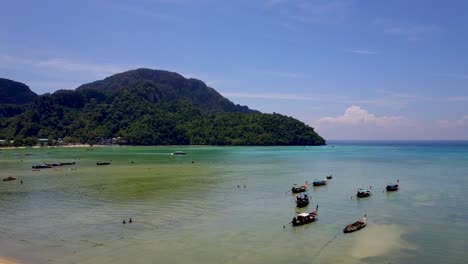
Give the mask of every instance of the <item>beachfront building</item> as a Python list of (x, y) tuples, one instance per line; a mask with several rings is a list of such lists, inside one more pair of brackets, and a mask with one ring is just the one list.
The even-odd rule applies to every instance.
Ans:
[(49, 143), (49, 139), (45, 138), (42, 138), (38, 139), (39, 144), (43, 146), (48, 144)]
[(0, 139), (0, 145), (6, 145), (7, 143), (7, 141), (2, 139)]

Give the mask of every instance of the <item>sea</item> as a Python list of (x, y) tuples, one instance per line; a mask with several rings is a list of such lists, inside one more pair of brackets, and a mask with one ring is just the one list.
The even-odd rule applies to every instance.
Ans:
[[(10, 176), (18, 177), (13, 181), (0, 181), (0, 257), (23, 263), (266, 263), (468, 263), (468, 141), (329, 141), (327, 146), (281, 146), (259, 147), (185, 146), (151, 147), (118, 146), (73, 148), (69, 147), (6, 149), (0, 151), (0, 179)], [(329, 175), (333, 177), (325, 186), (309, 187), (308, 194), (311, 199), (308, 207), (296, 209), (291, 187), (323, 179)], [(307, 225), (293, 228), (289, 223), (298, 213), (314, 211), (318, 204), (318, 220)], [(360, 219), (365, 215), (367, 227), (353, 233), (343, 234), (343, 227)], [(32, 171), (32, 165), (44, 162), (73, 162), (77, 164)], [(355, 197), (358, 188), (372, 188), (372, 196), (365, 198)], [(400, 190), (387, 193), (385, 187), (400, 180)], [(111, 165), (97, 166), (98, 161), (108, 161)], [(185, 151), (187, 155), (170, 155), (176, 151)]]

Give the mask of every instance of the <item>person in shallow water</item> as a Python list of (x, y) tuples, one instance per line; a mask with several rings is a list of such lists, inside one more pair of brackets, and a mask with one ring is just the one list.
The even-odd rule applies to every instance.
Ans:
[(129, 220), (129, 223), (132, 223), (133, 222), (131, 217)]
[(126, 221), (124, 219), (122, 223), (125, 224), (126, 224)]

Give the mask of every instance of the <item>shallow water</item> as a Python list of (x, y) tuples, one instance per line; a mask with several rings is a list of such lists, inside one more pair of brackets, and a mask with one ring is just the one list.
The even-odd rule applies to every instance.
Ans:
[[(4, 150), (0, 153), (0, 177), (17, 176), (17, 181), (0, 183), (0, 256), (13, 258), (28, 263), (288, 263), (425, 263), (464, 263), (468, 256), (468, 197), (465, 192), (468, 185), (468, 142), (331, 142), (328, 146), (318, 147), (134, 147), (56, 148)], [(312, 211), (319, 203), (319, 221), (305, 226), (282, 229), (295, 214), (294, 196), (286, 193), (292, 185), (323, 178), (330, 173), (334, 177), (327, 186), (310, 188), (311, 204), (301, 211)], [(77, 165), (32, 172), (31, 165), (42, 161), (76, 161)], [(343, 235), (342, 227), (361, 218), (367, 213), (368, 226), (359, 232)], [(375, 194), (368, 198), (350, 199), (358, 187), (367, 188), (371, 185)], [(401, 180), (401, 191), (389, 193), (383, 192), (386, 184)], [(110, 166), (95, 166), (99, 160), (112, 160)], [(183, 149), (188, 155), (172, 156), (168, 153)], [(121, 220), (133, 217), (134, 223), (123, 225)]]

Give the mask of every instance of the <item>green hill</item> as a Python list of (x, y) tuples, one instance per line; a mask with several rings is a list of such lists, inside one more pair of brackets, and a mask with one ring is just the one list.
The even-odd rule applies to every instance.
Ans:
[(14, 81), (8, 79), (0, 78), (0, 104), (4, 105), (5, 104), (11, 104), (18, 105), (30, 103), (35, 99), (36, 99), (38, 95), (30, 90), (28, 86), (22, 83)]
[(293, 118), (277, 114), (263, 114), (244, 106), (236, 105), (199, 80), (185, 78), (178, 74), (159, 70), (138, 69), (111, 76), (103, 80), (83, 85), (75, 90), (60, 90), (52, 94), (42, 95), (16, 114), (0, 116), (0, 139), (15, 139), (18, 144), (26, 139), (30, 142), (34, 138), (65, 138), (70, 141), (86, 143), (98, 143), (105, 139), (116, 137), (124, 138), (126, 144), (147, 145), (205, 144), (214, 145), (322, 145), (326, 142), (312, 128)]

